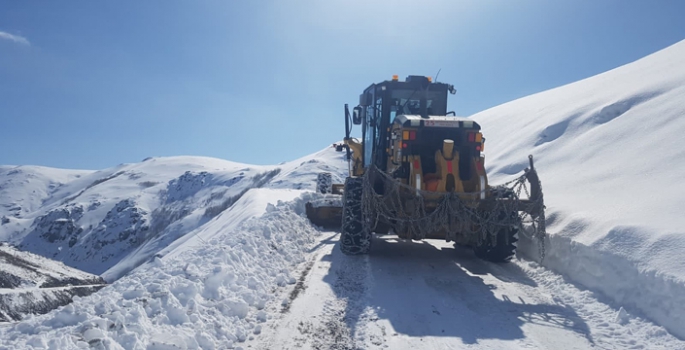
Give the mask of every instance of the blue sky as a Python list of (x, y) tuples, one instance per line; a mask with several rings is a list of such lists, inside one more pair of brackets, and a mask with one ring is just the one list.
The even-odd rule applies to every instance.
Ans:
[(99, 169), (144, 159), (149, 156), (200, 155), (256, 164), (275, 164), (315, 152), (343, 137), (343, 103), (356, 104), (360, 92), (371, 83), (387, 80), (393, 75), (434, 75), (441, 68), (439, 80), (454, 84), (458, 90), (449, 107), (464, 117), (511, 100), (588, 77), (632, 61), (685, 39), (685, 0), (601, 0), (369, 1), (336, 0), (250, 1), (28, 1), (0, 0), (0, 164), (27, 164), (69, 168)]

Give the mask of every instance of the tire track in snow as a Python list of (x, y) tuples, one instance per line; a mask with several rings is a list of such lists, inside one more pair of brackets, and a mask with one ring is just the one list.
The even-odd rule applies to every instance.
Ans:
[(317, 315), (313, 319), (299, 321), (298, 330), (306, 339), (299, 347), (320, 350), (328, 349), (337, 350), (351, 350), (359, 348), (356, 344), (355, 334), (359, 326), (358, 322), (364, 311), (364, 304), (365, 295), (368, 289), (368, 256), (345, 256), (335, 247), (329, 247), (327, 254), (322, 254), (320, 259), (327, 264), (328, 274), (322, 279), (331, 286), (332, 297), (325, 300)]
[(304, 267), (297, 284), (285, 298), (284, 302), (289, 301), (287, 306), (283, 306), (281, 318), (272, 321), (270, 329), (273, 334), (265, 334), (267, 338), (254, 346), (258, 349), (319, 349), (350, 350), (360, 348), (355, 340), (356, 333), (365, 314), (365, 301), (369, 286), (368, 256), (349, 257), (342, 254), (336, 246), (338, 234), (330, 232), (331, 236), (320, 243), (315, 249), (314, 257)]
[(315, 261), (312, 260), (306, 264), (295, 286), (291, 292), (289, 296), (289, 302), (282, 307), (281, 313), (287, 313), (290, 309), (290, 307), (299, 294), (306, 289), (306, 283), (305, 285), (306, 278), (310, 271)]
[(438, 241), (418, 242), (400, 242), (394, 239), (375, 239), (370, 256), (344, 256), (337, 247), (337, 234), (331, 233), (313, 251), (312, 262), (304, 266), (310, 272), (301, 278), (302, 285), (288, 312), (272, 323), (271, 333), (251, 348), (264, 349), (333, 349), (337, 350), (362, 349), (501, 349), (589, 349), (593, 348), (608, 349), (685, 349), (685, 343), (677, 340), (659, 326), (632, 316), (617, 317), (618, 310), (600, 300), (592, 293), (565, 281), (563, 277), (527, 261), (520, 260), (504, 265), (488, 263), (474, 257), (470, 250), (454, 248), (450, 244)]
[(358, 348), (356, 339), (359, 335), (359, 329), (363, 328), (361, 323), (365, 309), (365, 301), (369, 287), (369, 281), (370, 273), (368, 256), (344, 256), (336, 246), (330, 254), (332, 261), (332, 269), (329, 273), (329, 281), (334, 278), (333, 291), (338, 299), (327, 302), (324, 310), (325, 328), (317, 333), (325, 336), (316, 339), (314, 349), (332, 349), (341, 350), (354, 349)]

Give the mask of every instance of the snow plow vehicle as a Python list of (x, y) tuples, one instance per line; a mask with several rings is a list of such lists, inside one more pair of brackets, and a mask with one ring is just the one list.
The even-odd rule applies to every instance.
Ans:
[[(485, 170), (484, 139), (478, 123), (472, 119), (457, 117), (454, 112), (447, 112), (447, 95), (456, 92), (452, 85), (435, 82), (425, 76), (408, 76), (404, 82), (393, 75), (393, 79), (369, 86), (360, 96), (359, 104), (351, 113), (345, 104), (345, 129), (344, 148), (349, 164), (349, 175), (343, 184), (333, 184), (331, 173), (319, 174), (317, 189), (324, 197), (321, 201), (307, 203), (306, 212), (310, 221), (317, 225), (341, 230), (340, 247), (343, 253), (350, 255), (369, 253), (373, 234), (396, 234), (399, 238), (415, 240), (437, 238), (472, 247), (478, 257), (495, 262), (506, 262), (515, 255), (519, 231), (523, 231), (541, 242), (545, 232), (544, 205), (540, 181), (531, 155), (528, 166), (520, 176), (505, 184), (497, 186), (490, 186)], [(350, 137), (352, 124), (361, 125), (362, 141)]]

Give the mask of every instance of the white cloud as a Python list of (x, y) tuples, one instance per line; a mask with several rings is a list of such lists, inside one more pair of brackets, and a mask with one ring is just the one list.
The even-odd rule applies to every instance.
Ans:
[(0, 31), (0, 39), (4, 39), (8, 40), (24, 45), (30, 45), (29, 41), (25, 38), (21, 36), (11, 34), (6, 32)]

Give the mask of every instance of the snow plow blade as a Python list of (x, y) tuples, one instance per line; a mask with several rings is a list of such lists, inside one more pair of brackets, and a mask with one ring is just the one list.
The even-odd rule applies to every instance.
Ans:
[[(504, 193), (503, 197), (497, 195), (493, 196), (488, 199), (481, 202), (479, 206), (480, 210), (496, 210), (498, 205), (507, 202), (512, 204), (507, 205), (513, 208), (517, 211), (529, 214), (532, 218), (537, 219), (541, 217), (544, 221), (544, 203), (541, 184), (537, 171), (534, 166), (532, 154), (529, 158), (530, 167), (525, 169), (523, 174), (520, 179), (524, 179), (528, 182), (529, 190), (525, 191), (528, 198), (519, 198), (518, 194), (516, 198), (512, 198)], [(519, 182), (523, 185), (523, 180)], [(521, 192), (519, 189), (517, 192)]]
[(313, 224), (326, 229), (335, 230), (340, 230), (342, 219), (342, 206), (331, 206), (333, 205), (315, 207), (313, 203), (309, 202), (306, 205), (306, 213), (307, 217)]

